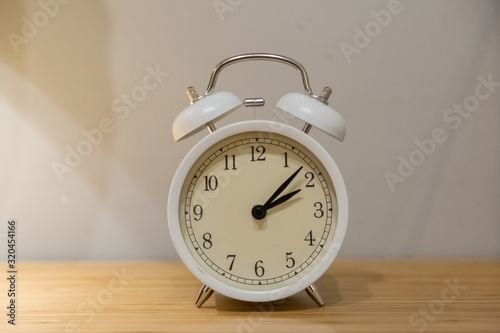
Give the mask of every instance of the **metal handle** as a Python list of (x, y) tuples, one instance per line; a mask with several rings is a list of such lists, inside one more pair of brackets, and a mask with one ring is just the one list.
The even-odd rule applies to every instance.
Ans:
[(216, 66), (212, 72), (206, 91), (200, 98), (211, 94), (215, 87), (218, 76), (222, 69), (232, 64), (244, 61), (253, 60), (266, 60), (279, 62), (287, 64), (295, 68), (300, 72), (304, 88), (308, 95), (325, 103), (328, 97), (323, 101), (323, 95), (319, 96), (314, 95), (310, 87), (308, 75), (304, 67), (298, 62), (292, 59), (285, 56), (273, 54), (261, 53), (251, 53), (249, 54), (243, 54), (231, 57), (226, 59), (222, 61)]

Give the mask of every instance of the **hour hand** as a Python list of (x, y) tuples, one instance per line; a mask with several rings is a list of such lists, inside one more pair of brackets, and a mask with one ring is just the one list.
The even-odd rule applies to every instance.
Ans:
[(292, 192), (282, 196), (271, 203), (267, 208), (268, 209), (270, 209), (285, 202), (294, 196), (299, 192), (302, 190), (300, 189), (299, 189)]
[(293, 173), (283, 184), (279, 187), (267, 201), (263, 206), (265, 209), (269, 209), (272, 203), (285, 189), (292, 181), (297, 175), (301, 170), (303, 167), (301, 166), (298, 170)]

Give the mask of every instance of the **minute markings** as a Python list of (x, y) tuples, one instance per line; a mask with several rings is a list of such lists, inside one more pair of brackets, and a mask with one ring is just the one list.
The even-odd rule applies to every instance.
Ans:
[[(233, 281), (244, 284), (254, 284), (257, 282), (260, 284), (271, 284), (281, 282), (298, 274), (308, 266), (307, 261), (316, 257), (323, 247), (323, 244), (317, 244), (319, 245), (303, 263), (294, 270), (286, 273), (282, 275), (266, 279), (254, 279), (230, 274), (213, 262), (203, 253), (203, 249), (197, 248), (203, 255), (199, 254), (206, 263), (210, 262), (210, 266), (215, 270), (221, 270), (222, 273), (216, 272)], [(240, 140), (239, 144), (232, 142), (222, 147), (219, 152), (214, 153), (206, 158), (205, 163), (202, 163), (196, 172), (199, 177), (192, 177), (194, 188), (188, 189), (188, 193), (191, 192), (191, 196), (196, 188), (197, 180), (204, 174), (204, 170), (208, 168), (213, 163), (220, 163), (221, 156), (223, 156), (220, 152), (224, 152), (230, 155), (230, 150), (240, 146), (248, 146), (253, 142)], [(273, 139), (274, 142), (268, 142), (268, 139), (259, 140), (259, 144), (274, 146), (284, 149), (291, 152), (296, 155), (313, 170), (316, 175), (321, 174), (315, 163), (311, 159), (305, 155), (297, 148), (289, 145), (279, 140)], [(327, 204), (331, 204), (330, 191), (326, 191), (324, 194)], [(322, 183), (320, 187), (327, 189), (329, 188), (322, 176), (323, 179), (317, 179)], [(327, 237), (330, 231), (326, 231), (326, 225), (323, 231), (323, 237)], [(259, 156), (260, 152), (255, 151), (255, 161)], [(187, 211), (192, 207), (191, 204), (186, 204)], [(232, 159), (229, 159), (228, 164), (232, 168)], [(194, 232), (190, 233), (195, 239), (197, 238)], [(308, 159), (298, 155), (303, 154)], [(331, 220), (326, 223), (331, 225)], [(328, 211), (332, 211), (329, 206)], [(231, 149), (228, 145), (232, 145)], [(327, 218), (331, 218), (330, 214)], [(235, 153), (240, 155), (240, 152)], [(287, 145), (287, 147), (282, 146)]]

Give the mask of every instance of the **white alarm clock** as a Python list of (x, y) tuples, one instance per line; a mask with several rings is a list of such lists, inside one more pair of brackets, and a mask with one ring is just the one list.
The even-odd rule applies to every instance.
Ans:
[[(320, 96), (314, 95), (310, 89), (308, 77), (304, 67), (294, 60), (280, 55), (259, 53), (238, 55), (224, 60), (215, 67), (205, 94), (200, 97), (191, 86), (187, 91), (192, 104), (180, 113), (173, 123), (174, 140), (178, 141), (206, 127), (211, 133), (195, 145), (181, 163), (172, 181), (168, 204), (168, 220), (170, 233), (177, 252), (186, 266), (203, 284), (195, 303), (199, 308), (214, 291), (237, 300), (259, 302), (279, 300), (304, 290), (322, 307), (323, 302), (313, 283), (326, 271), (337, 255), (344, 239), (348, 221), (348, 204), (346, 188), (339, 169), (327, 151), (308, 134), (311, 127), (316, 127), (340, 141), (344, 139), (346, 127), (343, 118), (326, 103), (332, 89), (326, 87)], [(229, 125), (216, 130), (214, 122), (243, 105), (264, 106), (263, 98), (246, 98), (244, 103), (234, 94), (227, 92), (212, 93), (219, 73), (227, 65), (246, 60), (270, 60), (289, 64), (300, 72), (306, 94), (290, 93), (280, 99), (276, 107), (306, 122), (302, 130), (280, 123), (260, 120), (245, 121)]]

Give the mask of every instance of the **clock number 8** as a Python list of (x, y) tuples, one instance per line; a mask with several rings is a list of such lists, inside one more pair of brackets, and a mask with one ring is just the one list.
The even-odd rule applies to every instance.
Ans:
[(206, 249), (210, 249), (212, 246), (213, 245), (211, 239), (211, 234), (207, 232), (203, 236), (204, 243), (203, 241), (203, 247)]

